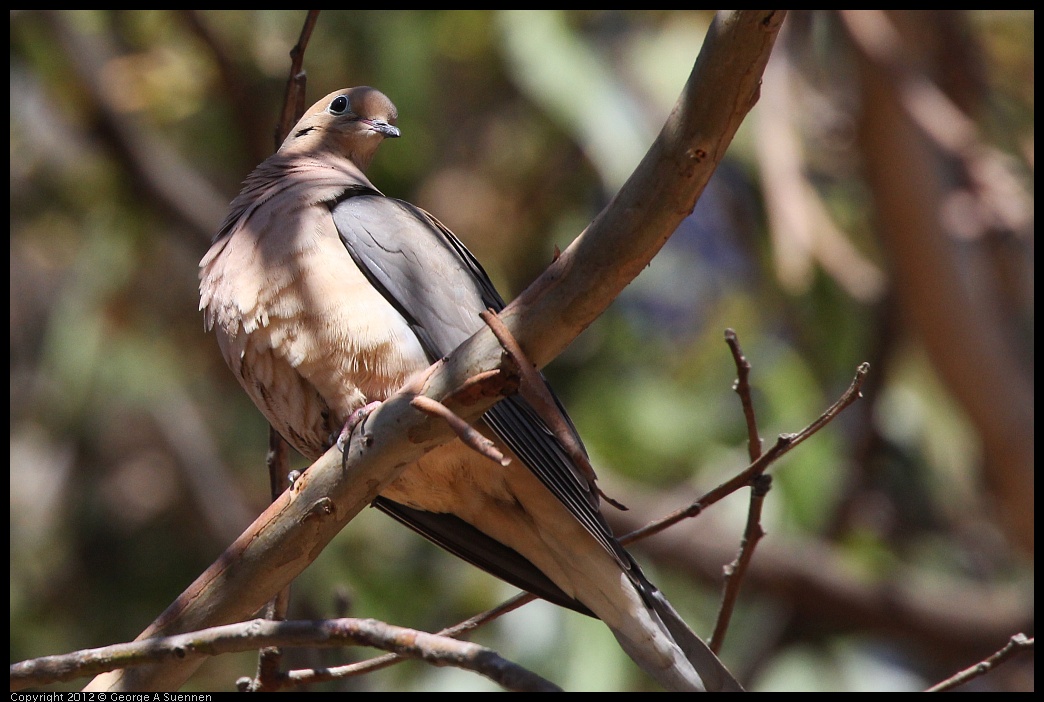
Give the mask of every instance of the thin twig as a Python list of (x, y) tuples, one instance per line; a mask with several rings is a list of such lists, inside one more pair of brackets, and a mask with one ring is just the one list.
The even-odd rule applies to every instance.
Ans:
[(838, 416), (842, 411), (861, 397), (861, 388), (870, 370), (869, 364), (864, 362), (857, 369), (857, 373), (849, 387), (842, 396), (815, 421), (800, 432), (792, 437), (790, 444), (785, 451), (789, 451), (812, 436)]
[(926, 692), (939, 692), (951, 690), (975, 678), (983, 676), (1000, 664), (1020, 652), (1034, 649), (1034, 638), (1027, 638), (1022, 632), (1013, 636), (1004, 647), (982, 661), (927, 689)]
[[(295, 686), (331, 681), (364, 674), (388, 667), (409, 659), (397, 654), (390, 653), (363, 661), (346, 665), (320, 669), (298, 670), (288, 672), (284, 677), (284, 687)], [(538, 598), (527, 592), (522, 592), (495, 607), (435, 633), (440, 636), (445, 636), (457, 639), (486, 624)]]
[(754, 478), (752, 488), (746, 526), (737, 558), (724, 568), (724, 585), (721, 605), (709, 646), (715, 653), (720, 652), (738, 596), (743, 578), (752, 559), (757, 544), (765, 534), (760, 522), (764, 499), (771, 487), (772, 476), (763, 474)]
[(303, 67), (304, 54), (319, 15), (320, 10), (309, 10), (297, 43), (290, 51), (291, 63), (291, 68), (284, 95), (283, 108), (275, 133), (275, 144), (277, 149), (283, 142), (293, 126), (303, 115), (305, 107), (305, 90), (307, 77)]
[[(724, 580), (721, 603), (709, 646), (715, 653), (720, 652), (738, 596), (743, 579), (757, 544), (764, 535), (760, 520), (764, 498), (771, 486), (771, 477), (761, 474), (753, 477), (751, 484), (752, 489), (746, 526), (737, 557), (732, 563), (724, 567)], [(761, 457), (762, 441), (758, 429), (749, 380), (751, 365), (742, 350), (737, 335), (733, 329), (729, 328), (725, 330), (725, 340), (731, 351), (737, 371), (737, 379), (732, 388), (739, 396), (748, 431), (748, 451), (751, 462), (755, 462)]]
[(817, 432), (830, 422), (842, 411), (854, 402), (861, 396), (860, 389), (869, 371), (869, 364), (863, 363), (858, 367), (856, 375), (846, 392), (819, 417), (799, 433), (795, 434), (780, 435), (774, 445), (740, 473), (707, 493), (689, 505), (626, 535), (619, 540), (624, 544), (631, 543), (659, 532), (682, 520), (696, 516), (705, 508), (718, 501), (747, 484), (756, 476), (761, 474), (780, 457)]
[(729, 328), (725, 330), (725, 340), (732, 353), (737, 370), (737, 379), (732, 389), (739, 395), (748, 430), (748, 450), (751, 462), (755, 461), (761, 456), (762, 441), (757, 427), (757, 423), (752, 401), (749, 380), (751, 365), (745, 356), (739, 343), (737, 335), (733, 329)]
[(422, 395), (418, 395), (411, 400), (410, 404), (417, 409), (431, 416), (440, 418), (447, 422), (463, 443), (482, 455), (506, 467), (510, 462), (491, 440), (486, 437), (443, 404), (431, 398)]
[(261, 619), (210, 628), (186, 634), (142, 640), (19, 663), (11, 666), (12, 689), (43, 681), (68, 680), (94, 673), (175, 659), (203, 659), (216, 655), (276, 645), (287, 647), (339, 647), (347, 645), (363, 645), (396, 652), (402, 656), (422, 660), (437, 666), (452, 666), (479, 673), (493, 680), (507, 689), (519, 691), (561, 691), (555, 685), (483, 646), (446, 637), (387, 624), (376, 620), (347, 618), (317, 621), (291, 621), (277, 622)]

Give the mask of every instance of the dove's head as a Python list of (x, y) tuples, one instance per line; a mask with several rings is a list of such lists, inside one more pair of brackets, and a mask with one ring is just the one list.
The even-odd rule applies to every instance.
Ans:
[(346, 157), (362, 170), (367, 168), (381, 142), (386, 138), (400, 137), (400, 131), (395, 125), (397, 118), (397, 110), (389, 98), (376, 89), (364, 86), (334, 91), (313, 105), (293, 128), (280, 148), (280, 153), (312, 153), (319, 154), (325, 151), (333, 152)]

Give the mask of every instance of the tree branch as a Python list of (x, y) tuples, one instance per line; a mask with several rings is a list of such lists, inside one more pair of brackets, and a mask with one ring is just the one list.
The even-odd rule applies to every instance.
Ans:
[(518, 691), (562, 691), (558, 687), (537, 675), (503, 658), (490, 649), (476, 644), (396, 626), (375, 620), (346, 618), (320, 621), (275, 621), (263, 619), (211, 628), (191, 633), (109, 646), (61, 656), (52, 656), (12, 665), (10, 689), (15, 690), (43, 681), (68, 680), (89, 673), (146, 662), (169, 660), (200, 662), (211, 656), (268, 647), (339, 647), (347, 645), (367, 646), (395, 652), (400, 657), (420, 659), (437, 666), (452, 666), (480, 673), (509, 690)]
[(951, 690), (973, 679), (987, 674), (997, 666), (1018, 653), (1024, 651), (1032, 651), (1035, 647), (1033, 638), (1027, 638), (1024, 634), (1020, 633), (1013, 636), (1004, 647), (984, 660), (927, 689), (926, 692), (942, 692)]

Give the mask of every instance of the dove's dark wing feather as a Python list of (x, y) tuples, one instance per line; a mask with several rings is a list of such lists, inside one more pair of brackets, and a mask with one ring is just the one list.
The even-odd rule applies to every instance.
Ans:
[(445, 513), (437, 513), (414, 509), (379, 496), (373, 504), (379, 509), (456, 556), (519, 588), (532, 593), (555, 604), (592, 616), (590, 610), (580, 602), (566, 595), (545, 575), (519, 553), (483, 533), (454, 515)]

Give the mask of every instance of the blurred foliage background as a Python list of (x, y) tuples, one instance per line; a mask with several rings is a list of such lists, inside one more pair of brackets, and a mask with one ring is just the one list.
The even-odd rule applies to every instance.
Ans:
[[(746, 431), (722, 330), (734, 327), (751, 362), (759, 424), (767, 443), (810, 422), (847, 387), (859, 362), (872, 363), (864, 399), (774, 468), (760, 546), (721, 656), (743, 680), (758, 690), (917, 690), (999, 649), (1011, 634), (1033, 632), (1033, 12), (791, 13), (763, 81), (762, 95), (692, 216), (618, 302), (546, 370), (593, 454), (605, 491), (633, 508), (620, 519), (639, 521), (665, 513), (747, 465)], [(266, 425), (227, 370), (198, 313), (197, 264), (242, 178), (274, 149), (273, 135), (304, 11), (11, 11), (11, 661), (131, 640), (238, 535), (267, 502)], [(309, 103), (340, 87), (370, 83), (397, 103), (404, 138), (383, 145), (369, 176), (384, 192), (428, 208), (470, 246), (508, 299), (520, 292), (612, 197), (654, 139), (690, 71), (713, 13), (688, 11), (378, 11), (323, 11), (305, 55)], [(366, 616), (433, 631), (495, 604), (513, 591), (369, 509), (350, 525), (295, 585), (292, 617)], [(535, 602), (473, 637), (569, 689), (644, 689), (650, 685), (599, 622)], [(697, 631), (710, 635), (724, 565), (736, 552), (747, 505), (742, 493), (632, 551)], [(409, 663), (338, 685), (351, 690), (497, 689), (473, 674)], [(236, 677), (254, 674), (253, 655), (212, 660), (191, 681), (190, 689), (232, 689)], [(1032, 655), (1026, 655), (972, 686), (984, 690), (1032, 690)], [(367, 655), (355, 649), (296, 653), (294, 666), (331, 665)]]

